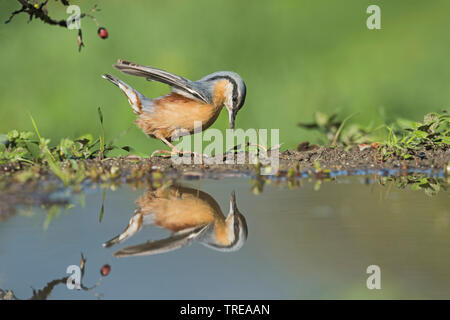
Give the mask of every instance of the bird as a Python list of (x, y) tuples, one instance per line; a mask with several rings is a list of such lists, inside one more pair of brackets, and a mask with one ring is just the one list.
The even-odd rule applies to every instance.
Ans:
[(172, 151), (156, 150), (152, 155), (158, 152), (173, 154), (182, 153), (169, 141), (179, 137), (189, 135), (200, 130), (199, 126), (194, 124), (201, 124), (201, 129), (206, 130), (215, 122), (224, 106), (228, 109), (230, 129), (234, 129), (237, 112), (244, 106), (247, 91), (245, 83), (239, 74), (231, 71), (220, 71), (209, 74), (197, 81), (193, 81), (169, 72), (149, 66), (141, 65), (120, 59), (112, 66), (126, 74), (143, 77), (150, 81), (157, 81), (171, 86), (171, 92), (163, 96), (151, 99), (142, 94), (123, 81), (109, 74), (101, 76), (116, 85), (126, 96), (134, 112), (138, 117), (135, 122), (142, 131), (149, 136), (160, 140), (170, 147)]
[(231, 192), (229, 214), (225, 217), (218, 204), (212, 196), (203, 191), (177, 185), (163, 186), (153, 191), (149, 191), (136, 200), (137, 207), (126, 228), (118, 235), (103, 244), (103, 247), (108, 248), (123, 242), (133, 236), (146, 225), (154, 225), (172, 232), (169, 237), (154, 241), (148, 241), (144, 243), (124, 248), (114, 253), (115, 257), (122, 257), (151, 255), (164, 253), (182, 248), (196, 240), (208, 247), (215, 250), (225, 252), (237, 251), (243, 246), (247, 239), (248, 231), (246, 220), (237, 207), (236, 202), (235, 191)]

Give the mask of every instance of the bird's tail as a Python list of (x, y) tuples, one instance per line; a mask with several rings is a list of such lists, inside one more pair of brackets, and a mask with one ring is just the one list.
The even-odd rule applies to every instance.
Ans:
[(144, 216), (140, 213), (138, 209), (136, 209), (134, 214), (130, 220), (128, 226), (120, 234), (108, 241), (104, 243), (103, 242), (103, 247), (108, 248), (112, 246), (120, 243), (136, 234), (142, 227), (144, 222)]
[(121, 80), (113, 76), (105, 73), (102, 77), (108, 80), (120, 88), (121, 90), (126, 96), (135, 114), (141, 114), (144, 108), (150, 106), (151, 102), (148, 98), (143, 95)]

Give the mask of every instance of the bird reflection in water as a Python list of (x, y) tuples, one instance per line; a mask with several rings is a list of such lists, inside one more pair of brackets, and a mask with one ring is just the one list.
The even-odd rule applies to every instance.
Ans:
[(155, 190), (148, 191), (136, 201), (137, 208), (124, 231), (102, 245), (107, 248), (116, 245), (133, 236), (145, 225), (154, 225), (166, 229), (172, 233), (169, 237), (154, 241), (148, 241), (142, 244), (126, 247), (114, 253), (115, 257), (141, 256), (146, 255), (159, 254), (179, 249), (191, 243), (195, 240), (212, 249), (225, 252), (237, 251), (242, 247), (247, 238), (248, 231), (245, 217), (238, 211), (234, 190), (231, 194), (229, 212), (226, 218), (217, 202), (207, 193), (199, 190), (175, 185), (170, 186), (164, 186)]

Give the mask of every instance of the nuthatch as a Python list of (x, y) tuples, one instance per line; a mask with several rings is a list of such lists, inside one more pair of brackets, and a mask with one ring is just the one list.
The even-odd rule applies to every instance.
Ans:
[(223, 105), (228, 110), (230, 128), (234, 129), (236, 115), (243, 105), (246, 97), (246, 87), (244, 81), (237, 73), (229, 71), (221, 71), (210, 74), (197, 81), (192, 81), (174, 74), (148, 66), (144, 66), (122, 60), (118, 60), (114, 67), (123, 72), (132, 75), (144, 77), (148, 80), (161, 82), (171, 86), (172, 92), (161, 97), (150, 99), (143, 95), (121, 80), (108, 74), (102, 76), (119, 87), (125, 94), (135, 114), (139, 115), (136, 123), (147, 135), (161, 140), (169, 146), (174, 154), (181, 152), (168, 140), (178, 137), (191, 134), (199, 129), (194, 127), (194, 122), (201, 123), (203, 131), (211, 126), (218, 117)]
[(116, 257), (140, 256), (145, 255), (159, 254), (179, 249), (189, 244), (195, 239), (204, 245), (218, 251), (238, 251), (246, 241), (248, 231), (245, 217), (237, 209), (234, 190), (231, 195), (229, 212), (226, 219), (217, 202), (208, 194), (199, 190), (178, 186), (160, 187), (155, 191), (149, 191), (136, 200), (137, 208), (124, 231), (117, 236), (103, 244), (104, 247), (110, 247), (120, 243), (136, 234), (144, 225), (156, 225), (172, 232), (171, 237), (124, 248), (114, 253)]

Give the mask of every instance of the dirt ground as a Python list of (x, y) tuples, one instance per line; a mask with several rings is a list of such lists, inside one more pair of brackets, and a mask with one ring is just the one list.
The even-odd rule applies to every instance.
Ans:
[[(412, 168), (423, 169), (446, 169), (450, 161), (450, 148), (417, 151), (414, 156), (406, 160), (393, 157), (381, 160), (380, 152), (369, 146), (363, 148), (356, 146), (347, 151), (342, 148), (332, 148), (320, 146), (299, 145), (299, 150), (287, 150), (279, 154), (279, 174), (292, 168), (297, 171), (314, 170), (319, 163), (321, 171), (326, 169), (333, 170), (378, 169), (408, 169)], [(150, 172), (157, 170), (164, 174), (211, 176), (244, 175), (256, 172), (257, 166), (252, 164), (176, 164), (169, 158), (156, 157), (148, 158), (129, 156), (100, 160), (85, 160), (87, 169), (93, 168), (109, 170), (114, 167), (120, 170), (121, 174), (125, 176), (131, 172), (141, 171)], [(1, 165), (0, 173), (20, 171), (21, 167), (17, 165)]]
[(282, 169), (285, 169), (297, 165), (303, 166), (303, 168), (308, 169), (313, 168), (315, 162), (319, 162), (322, 168), (334, 170), (346, 170), (366, 168), (423, 168), (436, 168), (443, 169), (450, 163), (450, 148), (446, 148), (431, 150), (422, 150), (415, 152), (414, 156), (406, 160), (395, 157), (390, 157), (382, 159), (380, 151), (369, 146), (361, 147), (356, 145), (346, 152), (343, 148), (330, 148), (321, 146), (317, 146), (309, 150), (300, 151), (294, 150), (289, 150), (282, 153), (281, 158)]
[[(378, 151), (370, 147), (362, 150), (357, 146), (347, 151), (342, 148), (331, 148), (320, 146), (313, 147), (310, 149), (300, 151), (296, 150), (288, 150), (280, 152), (279, 163), (279, 171), (286, 171), (293, 168), (299, 171), (315, 169), (318, 163), (321, 169), (338, 170), (351, 170), (355, 169), (384, 168), (414, 168), (425, 169), (429, 168), (444, 169), (450, 162), (450, 148), (433, 150), (424, 150), (416, 153), (417, 155), (406, 160), (401, 159), (394, 157), (382, 160)], [(194, 164), (190, 165), (182, 164), (180, 165), (174, 164), (170, 158), (138, 158), (129, 157), (123, 158), (105, 160), (101, 163), (105, 166), (116, 166), (120, 168), (129, 168), (144, 167), (157, 168), (163, 172), (175, 172), (187, 174), (196, 172), (226, 174), (254, 172), (257, 166), (253, 164)]]

